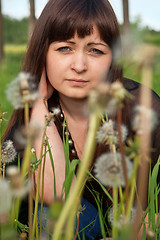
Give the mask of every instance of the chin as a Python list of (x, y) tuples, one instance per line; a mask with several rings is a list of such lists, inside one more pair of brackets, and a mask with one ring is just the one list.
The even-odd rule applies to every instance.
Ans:
[(80, 91), (72, 91), (68, 92), (67, 96), (71, 98), (80, 99), (84, 99), (88, 97), (89, 91), (90, 90), (86, 91), (82, 91), (84, 92)]
[(72, 94), (69, 96), (68, 97), (73, 99), (82, 100), (88, 98), (88, 94)]

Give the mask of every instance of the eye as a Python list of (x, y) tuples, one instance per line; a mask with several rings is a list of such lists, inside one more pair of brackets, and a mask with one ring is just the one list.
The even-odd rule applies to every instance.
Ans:
[(71, 51), (71, 48), (67, 46), (64, 46), (59, 48), (58, 47), (57, 51), (66, 53)]
[(100, 55), (104, 54), (104, 52), (96, 48), (93, 48), (89, 51), (92, 53), (96, 55)]

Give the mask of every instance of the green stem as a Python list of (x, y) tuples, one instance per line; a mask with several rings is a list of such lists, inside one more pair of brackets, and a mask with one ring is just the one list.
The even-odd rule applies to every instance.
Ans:
[[(30, 191), (29, 194), (29, 215), (28, 213), (29, 217), (29, 240), (33, 239), (32, 238), (32, 220), (33, 208), (33, 204), (32, 191)], [(29, 174), (29, 178), (31, 181), (32, 177), (32, 172), (30, 167)]]
[(27, 145), (25, 151), (24, 158), (22, 166), (22, 177), (25, 178), (25, 176), (29, 169), (30, 165), (30, 158), (31, 144), (30, 142), (28, 129), (29, 123), (29, 104), (27, 103), (25, 103), (24, 114), (25, 125), (27, 134)]
[(90, 114), (89, 129), (85, 146), (84, 153), (82, 158), (82, 162), (79, 168), (78, 174), (74, 189), (73, 190), (71, 194), (70, 194), (62, 211), (58, 221), (55, 227), (53, 237), (52, 239), (54, 240), (58, 240), (64, 225), (67, 220), (68, 215), (69, 217), (70, 212), (74, 205), (77, 201), (77, 197), (81, 196), (80, 195), (81, 189), (84, 183), (87, 173), (87, 171), (91, 165), (92, 159), (94, 155), (96, 143), (96, 133), (100, 123), (99, 112), (98, 110), (97, 112), (93, 112)]
[[(44, 159), (42, 173), (42, 187), (41, 202), (41, 206), (40, 221), (40, 237), (41, 239), (42, 227), (42, 219), (43, 205), (44, 190), (44, 180), (45, 166), (46, 159), (46, 155), (45, 153)], [(45, 143), (45, 148), (44, 152), (46, 153), (46, 149), (47, 147)]]
[(18, 220), (19, 210), (20, 206), (20, 202), (21, 202), (19, 198), (15, 198), (13, 201), (13, 209), (12, 207), (10, 218), (11, 216), (11, 223), (13, 226), (15, 223), (17, 227), (17, 221), (15, 221), (15, 219)]
[(74, 231), (74, 225), (75, 221), (77, 204), (73, 205), (73, 207), (68, 218), (66, 231), (65, 235), (65, 239), (67, 240), (71, 240), (73, 239)]
[(5, 161), (3, 164), (3, 180), (5, 177)]
[(45, 125), (44, 131), (42, 139), (41, 148), (40, 157), (40, 161), (38, 173), (37, 186), (36, 190), (35, 205), (34, 215), (33, 224), (32, 238), (34, 239), (34, 235), (36, 226), (36, 221), (38, 220), (36, 220), (38, 216), (38, 210), (39, 196), (40, 180), (41, 176), (41, 172), (42, 160), (43, 150), (43, 146), (46, 134), (47, 125)]
[(112, 238), (114, 240), (116, 240), (118, 236), (118, 233), (116, 225), (118, 220), (117, 217), (118, 213), (117, 215), (118, 209), (118, 187), (113, 187), (113, 203), (114, 201), (113, 208), (113, 219)]
[(128, 201), (128, 176), (126, 163), (125, 159), (125, 155), (124, 146), (122, 140), (121, 123), (122, 125), (122, 109), (120, 106), (118, 109), (117, 121), (118, 125), (119, 144), (122, 159), (122, 163), (123, 171), (125, 182), (125, 194), (126, 198), (125, 196), (126, 205), (127, 207)]
[(31, 148), (31, 144), (29, 140), (28, 141), (25, 151), (24, 156), (24, 157), (22, 165), (22, 168), (21, 173), (24, 180), (25, 178), (25, 177), (28, 172), (30, 161)]
[(139, 164), (139, 156), (136, 156), (134, 160), (134, 166), (133, 173), (131, 179), (131, 185), (130, 189), (131, 188), (129, 197), (128, 202), (127, 210), (126, 214), (129, 219), (131, 212), (132, 208), (135, 195), (136, 184), (137, 172)]

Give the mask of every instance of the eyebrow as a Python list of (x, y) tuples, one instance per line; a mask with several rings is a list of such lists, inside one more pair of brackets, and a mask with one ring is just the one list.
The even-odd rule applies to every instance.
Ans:
[(87, 44), (90, 46), (91, 45), (101, 45), (107, 47), (109, 46), (107, 44), (99, 43), (92, 42)]
[[(101, 43), (97, 42), (99, 43), (94, 42), (90, 42), (86, 45), (90, 46), (93, 45), (100, 45), (105, 47), (109, 47), (107, 46), (109, 45)], [(75, 45), (76, 43), (73, 41), (68, 40), (64, 41), (61, 42), (64, 42)]]

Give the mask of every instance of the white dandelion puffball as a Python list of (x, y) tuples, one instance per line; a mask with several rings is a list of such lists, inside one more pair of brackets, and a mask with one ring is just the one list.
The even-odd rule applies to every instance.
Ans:
[[(14, 108), (15, 109), (19, 109), (24, 108), (25, 103), (29, 103), (31, 106), (39, 97), (39, 93), (37, 87), (37, 86), (35, 83), (34, 78), (30, 73), (20, 72), (16, 78), (8, 84), (8, 86), (6, 90), (6, 95), (8, 100), (12, 105)], [(24, 93), (25, 91), (25, 95)]]
[[(103, 185), (108, 186), (115, 187), (120, 186), (124, 187), (125, 186), (125, 182), (122, 164), (122, 158), (120, 153), (118, 152), (116, 153), (105, 153), (100, 156), (97, 160), (95, 164), (94, 173), (95, 171), (95, 176)], [(133, 164), (127, 156), (125, 156), (125, 160), (127, 169), (128, 180), (131, 176), (133, 167)]]
[(137, 105), (134, 109), (134, 117), (132, 122), (132, 126), (133, 130), (137, 132), (139, 134), (143, 134), (142, 126), (142, 122), (141, 115), (144, 115), (146, 120), (147, 118), (150, 124), (150, 127), (151, 131), (155, 130), (156, 127), (158, 123), (158, 117), (156, 112), (152, 109), (146, 107), (142, 105)]
[[(117, 221), (114, 221), (113, 212), (114, 212), (114, 208), (112, 206), (109, 211), (109, 213), (108, 217), (110, 222), (113, 227), (113, 225), (115, 226), (119, 229), (120, 229), (125, 226), (129, 224), (133, 224), (135, 220), (136, 214), (136, 208), (132, 207), (131, 210), (130, 216), (129, 218), (126, 216), (122, 214), (121, 213), (119, 217), (118, 217)], [(118, 207), (119, 209), (119, 205), (118, 203)]]
[(2, 163), (10, 163), (14, 161), (15, 159), (17, 154), (12, 141), (10, 140), (6, 140), (3, 144), (1, 150), (1, 157)]
[(3, 179), (0, 178), (0, 215), (1, 215), (5, 214), (9, 212), (12, 206), (12, 196), (10, 186), (7, 180)]
[[(119, 141), (118, 130), (117, 125), (118, 124), (110, 119), (108, 122), (104, 122), (100, 128), (99, 129), (97, 133), (97, 137), (96, 137), (98, 142), (105, 143), (115, 144), (117, 145)], [(123, 124), (122, 123), (121, 128), (122, 142), (126, 142), (125, 141), (127, 137), (128, 133), (127, 127)]]

